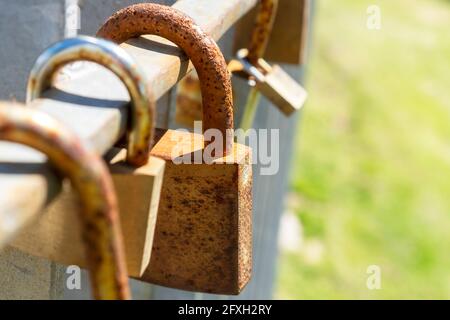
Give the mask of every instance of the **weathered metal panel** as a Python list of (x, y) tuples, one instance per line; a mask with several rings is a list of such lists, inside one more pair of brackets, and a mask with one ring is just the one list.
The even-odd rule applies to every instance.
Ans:
[(0, 0), (0, 33), (3, 43), (0, 52), (0, 65), (1, 69), (0, 86), (0, 99), (6, 99), (15, 98), (21, 101), (25, 101), (25, 90), (28, 74), (37, 56), (50, 44), (63, 38), (64, 34), (64, 0), (40, 0), (36, 1), (24, 0)]

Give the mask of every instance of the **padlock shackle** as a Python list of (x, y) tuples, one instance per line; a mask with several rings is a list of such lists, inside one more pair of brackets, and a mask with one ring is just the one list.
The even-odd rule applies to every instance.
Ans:
[(256, 17), (254, 24), (253, 30), (251, 34), (248, 49), (248, 54), (247, 58), (251, 64), (257, 66), (259, 58), (263, 58), (268, 44), (273, 27), (277, 11), (278, 5), (278, 0), (260, 0)]
[(129, 93), (131, 101), (131, 119), (128, 131), (127, 163), (134, 166), (141, 166), (147, 163), (154, 133), (155, 111), (155, 100), (149, 88), (146, 84), (145, 77), (140, 71), (138, 66), (127, 52), (112, 42), (87, 36), (81, 36), (61, 41), (53, 45), (43, 52), (36, 61), (30, 73), (27, 88), (27, 102), (41, 97), (44, 91), (50, 89), (54, 76), (59, 69), (68, 64), (77, 61), (87, 61), (94, 62), (112, 71), (125, 85)]
[(119, 43), (123, 43), (131, 38), (149, 34), (160, 36), (169, 40), (181, 48), (192, 62), (198, 74), (200, 80), (203, 105), (203, 130), (214, 129), (219, 129), (223, 137), (224, 155), (232, 153), (234, 135), (233, 126), (233, 101), (230, 75), (224, 58), (219, 48), (213, 39), (202, 31), (200, 27), (190, 18), (180, 11), (168, 6), (150, 3), (142, 3), (127, 7), (117, 12), (109, 18), (99, 30), (97, 36)]
[(107, 168), (100, 157), (83, 146), (80, 140), (70, 131), (48, 115), (36, 110), (17, 105), (0, 103), (0, 140), (23, 144), (44, 153), (59, 172), (64, 176), (69, 178), (74, 188), (79, 194), (82, 209), (79, 216), (82, 222), (83, 237), (93, 290), (94, 297), (98, 299), (129, 299), (130, 296), (118, 210), (113, 184)]

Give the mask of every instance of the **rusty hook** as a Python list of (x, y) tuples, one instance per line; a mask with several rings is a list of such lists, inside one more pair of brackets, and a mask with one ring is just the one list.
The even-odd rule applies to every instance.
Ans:
[(153, 137), (155, 106), (153, 96), (146, 84), (145, 77), (139, 70), (138, 66), (125, 50), (115, 44), (108, 41), (91, 37), (81, 36), (64, 40), (55, 44), (43, 52), (37, 60), (30, 74), (27, 89), (27, 101), (29, 102), (40, 97), (44, 91), (50, 88), (53, 76), (62, 66), (75, 61), (84, 60), (97, 63), (110, 70), (122, 80), (128, 91), (132, 102), (131, 123), (128, 133), (128, 145), (127, 162), (134, 166), (141, 166), (147, 163)]
[(210, 129), (219, 129), (223, 135), (224, 156), (232, 153), (234, 135), (233, 128), (233, 100), (230, 75), (224, 58), (219, 48), (214, 40), (202, 31), (200, 27), (190, 18), (180, 11), (168, 6), (150, 3), (142, 3), (140, 4), (132, 5), (117, 12), (109, 18), (99, 30), (96, 36), (120, 43), (141, 35), (150, 34), (161, 36), (173, 42), (183, 50), (191, 60), (198, 74), (201, 84), (203, 107), (203, 131)]
[(254, 27), (250, 39), (247, 58), (250, 63), (256, 66), (258, 66), (259, 61), (258, 60), (264, 56), (273, 27), (277, 11), (278, 5), (278, 0), (260, 0), (258, 12), (254, 23)]
[[(232, 73), (252, 81), (261, 81), (270, 68), (262, 59), (265, 53), (273, 27), (278, 7), (278, 0), (260, 0), (258, 9), (250, 39), (248, 49), (242, 49), (237, 52), (238, 59), (232, 59), (228, 65), (228, 70)], [(244, 109), (244, 112), (239, 126), (246, 132), (252, 125), (261, 96), (257, 88), (252, 83), (252, 88), (250, 89)], [(250, 67), (251, 72), (248, 72)]]
[(238, 53), (238, 59), (232, 59), (228, 64), (228, 69), (231, 73), (236, 74), (247, 79), (249, 77), (246, 68), (241, 60), (245, 58), (250, 65), (257, 67), (259, 72), (266, 73), (268, 65), (260, 66), (261, 60), (264, 56), (272, 31), (278, 7), (278, 0), (260, 0), (258, 9), (247, 49), (241, 49)]
[(32, 147), (45, 154), (62, 175), (69, 178), (80, 197), (82, 210), (80, 216), (83, 228), (83, 235), (94, 295), (98, 299), (126, 299), (130, 298), (128, 283), (117, 204), (113, 186), (108, 170), (100, 157), (83, 145), (76, 135), (45, 113), (18, 105), (4, 104), (0, 103), (0, 140), (18, 143)]

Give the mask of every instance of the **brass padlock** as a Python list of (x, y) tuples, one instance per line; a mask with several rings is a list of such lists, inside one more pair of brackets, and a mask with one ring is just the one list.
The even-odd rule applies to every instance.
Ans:
[[(289, 4), (284, 1), (278, 5), (278, 0), (261, 0), (253, 27), (246, 22), (244, 30), (252, 28), (248, 49), (238, 50), (237, 58), (229, 62), (229, 71), (248, 80), (251, 87), (239, 127), (246, 131), (252, 126), (261, 93), (287, 116), (300, 109), (305, 103), (307, 96), (305, 89), (278, 65), (271, 66), (262, 59), (266, 51), (270, 49), (269, 37), (273, 43), (274, 39), (273, 32), (274, 20), (280, 6), (284, 13), (292, 9), (307, 13), (308, 9), (304, 3)], [(200, 119), (198, 110), (201, 110), (201, 102), (198, 98), (199, 93), (198, 80), (194, 75), (187, 75), (178, 85), (176, 94), (177, 94), (175, 121), (180, 124), (192, 129), (194, 121)], [(300, 35), (295, 34), (295, 38), (305, 39), (304, 35), (306, 28), (298, 26)], [(241, 34), (243, 28), (238, 28), (237, 36), (240, 40), (247, 38)], [(307, 20), (305, 19), (301, 21), (301, 25)], [(235, 43), (243, 44), (241, 40)]]
[(255, 81), (256, 88), (269, 100), (276, 106), (286, 115), (288, 116), (302, 107), (306, 101), (307, 93), (305, 89), (278, 65), (271, 66), (263, 59), (258, 59), (257, 67), (251, 64), (247, 58), (248, 54), (248, 49), (242, 49), (237, 52), (237, 57), (242, 66), (242, 70)]
[[(278, 3), (275, 19), (273, 23), (273, 27), (268, 38), (267, 50), (265, 50), (263, 57), (267, 60), (279, 63), (286, 63), (296, 65), (306, 64), (308, 47), (310, 18), (311, 0), (283, 0)], [(256, 10), (252, 10), (241, 19), (236, 25), (234, 36), (233, 49), (236, 53), (239, 49), (247, 46), (249, 38), (254, 30), (254, 22), (258, 11), (256, 7)], [(267, 7), (270, 3), (274, 0), (262, 0), (261, 3), (265, 1)]]
[[(113, 185), (107, 168), (100, 157), (84, 146), (78, 137), (57, 121), (44, 113), (17, 105), (6, 104), (0, 104), (0, 140), (23, 144), (36, 149), (46, 155), (57, 170), (64, 176), (69, 178), (72, 185), (78, 193), (82, 209), (80, 214), (82, 237), (93, 289), (95, 299), (126, 299), (130, 298), (118, 210)], [(53, 243), (41, 244), (51, 246)]]
[[(64, 40), (48, 48), (37, 60), (30, 74), (27, 95), (29, 101), (39, 98), (50, 85), (55, 72), (68, 63), (81, 60), (94, 62), (103, 66), (115, 73), (122, 80), (128, 91), (131, 99), (130, 110), (131, 119), (128, 134), (128, 151), (116, 149), (109, 153), (109, 163), (118, 197), (122, 224), (125, 237), (125, 245), (128, 271), (131, 276), (141, 276), (149, 263), (165, 163), (162, 159), (148, 156), (154, 133), (154, 120), (155, 104), (144, 77), (135, 62), (122, 48), (111, 42), (96, 38), (83, 36)], [(78, 238), (80, 225), (72, 214), (74, 203), (72, 193), (63, 191), (63, 195), (51, 204), (42, 219), (14, 242), (13, 246), (26, 252), (65, 264), (74, 264), (84, 267), (86, 263)], [(69, 230), (63, 226), (72, 225)], [(50, 242), (53, 245), (43, 245)]]
[[(180, 47), (191, 60), (197, 71), (201, 84), (203, 104), (203, 130), (216, 129), (221, 133), (222, 148), (217, 148), (213, 163), (208, 163), (203, 157), (211, 144), (204, 135), (174, 130), (160, 131), (155, 145), (150, 154), (167, 160), (150, 265), (141, 279), (152, 283), (186, 290), (225, 294), (238, 294), (250, 279), (252, 262), (252, 181), (251, 150), (246, 146), (234, 143), (232, 90), (230, 76), (223, 56), (214, 40), (203, 32), (194, 21), (181, 12), (173, 8), (155, 4), (146, 3), (128, 7), (115, 13), (98, 31), (97, 36), (121, 43), (139, 35), (152, 34), (166, 38)], [(193, 159), (201, 155), (199, 164), (176, 164), (179, 159)]]
[(256, 17), (248, 48), (239, 50), (237, 54), (237, 59), (231, 60), (228, 67), (229, 71), (245, 78), (249, 80), (249, 84), (257, 87), (251, 89), (248, 97), (240, 127), (246, 130), (252, 126), (253, 121), (259, 101), (259, 91), (268, 99), (283, 113), (288, 116), (301, 108), (306, 101), (307, 95), (305, 89), (277, 65), (272, 67), (263, 59), (273, 27), (278, 5), (278, 0), (261, 0)]

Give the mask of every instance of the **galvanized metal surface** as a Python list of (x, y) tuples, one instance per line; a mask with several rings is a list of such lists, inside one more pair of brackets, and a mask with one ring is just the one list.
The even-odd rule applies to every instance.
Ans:
[(0, 80), (0, 100), (16, 99), (21, 102), (25, 102), (25, 89), (29, 71), (38, 55), (48, 46), (52, 43), (62, 39), (64, 35), (64, 11), (65, 5), (64, 0), (22, 0), (18, 1), (4, 0), (0, 0), (0, 34), (3, 41), (2, 48), (0, 51), (0, 66), (2, 70)]
[[(0, 103), (0, 140), (23, 144), (43, 152), (62, 175), (69, 178), (73, 186), (78, 193), (81, 201), (81, 212), (80, 217), (83, 227), (83, 235), (94, 295), (98, 299), (129, 299), (129, 292), (120, 224), (118, 217), (117, 201), (115, 196), (113, 184), (107, 168), (99, 156), (84, 146), (82, 141), (66, 128), (49, 116), (44, 113), (17, 105)], [(2, 238), (0, 249), (24, 226), (23, 220), (13, 212), (0, 212), (0, 227)]]
[(155, 116), (155, 102), (150, 89), (144, 76), (139, 67), (126, 51), (111, 42), (91, 37), (80, 36), (75, 38), (66, 39), (51, 46), (40, 55), (30, 73), (27, 88), (27, 102), (29, 103), (42, 96), (43, 92), (51, 88), (53, 79), (57, 71), (69, 63), (79, 61), (89, 61), (97, 63), (110, 70), (119, 77), (126, 87), (131, 99), (131, 115), (130, 128), (128, 128), (128, 145), (127, 162), (134, 166), (142, 166), (148, 162), (149, 152), (153, 139)]

